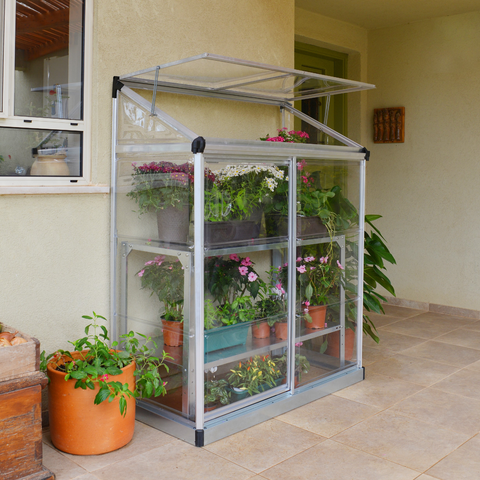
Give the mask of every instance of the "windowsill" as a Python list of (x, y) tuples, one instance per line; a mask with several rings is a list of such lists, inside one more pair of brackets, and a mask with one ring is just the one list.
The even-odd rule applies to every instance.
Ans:
[(30, 195), (75, 194), (110, 194), (110, 186), (106, 185), (90, 185), (80, 186), (69, 185), (67, 186), (0, 186), (0, 195)]

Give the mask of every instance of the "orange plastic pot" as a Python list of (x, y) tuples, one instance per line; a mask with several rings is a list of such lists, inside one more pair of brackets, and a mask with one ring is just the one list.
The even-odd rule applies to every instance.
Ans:
[(327, 305), (321, 305), (319, 306), (310, 306), (308, 309), (308, 314), (310, 315), (312, 322), (305, 321), (306, 327), (310, 329), (325, 329), (325, 324)]
[(288, 339), (288, 322), (278, 322), (276, 323), (275, 324), (275, 335), (277, 339), (285, 340)]
[[(340, 344), (340, 339), (339, 330), (329, 334), (328, 337), (328, 345), (325, 354), (333, 357), (340, 358), (339, 348)], [(355, 341), (355, 332), (350, 329), (345, 329), (345, 359), (349, 361), (352, 360)]]
[[(110, 403), (107, 400), (98, 405), (94, 405), (94, 399), (99, 390), (98, 384), (93, 391), (89, 389), (73, 388), (77, 380), (71, 379), (65, 381), (66, 374), (55, 369), (56, 363), (50, 362), (47, 367), (49, 382), (49, 420), (52, 443), (58, 449), (67, 453), (79, 455), (97, 455), (113, 451), (126, 445), (133, 437), (135, 422), (135, 398), (127, 398), (127, 412), (125, 417), (121, 416), (118, 397)], [(110, 379), (128, 384), (131, 391), (135, 389), (135, 362), (123, 368), (122, 375), (111, 376)], [(79, 358), (89, 352), (72, 352), (73, 358)]]
[(170, 346), (175, 347), (183, 345), (183, 322), (169, 321), (162, 319), (163, 329), (163, 334), (164, 344)]
[(270, 327), (267, 322), (268, 321), (262, 321), (264, 322), (260, 322), (257, 324), (253, 324), (252, 327), (252, 334), (254, 338), (261, 339), (270, 337)]

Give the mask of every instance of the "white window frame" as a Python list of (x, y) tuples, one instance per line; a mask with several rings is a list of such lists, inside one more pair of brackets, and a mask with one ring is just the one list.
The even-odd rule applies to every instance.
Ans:
[[(16, 0), (3, 0), (5, 8), (4, 22), (1, 26), (4, 34), (3, 91), (3, 104), (0, 113), (0, 127), (11, 127), (29, 129), (59, 130), (83, 133), (82, 164), (82, 176), (48, 177), (34, 176), (0, 177), (0, 194), (11, 193), (57, 193), (54, 188), (30, 188), (34, 187), (58, 187), (58, 193), (78, 193), (78, 187), (83, 187), (91, 185), (91, 156), (91, 119), (92, 97), (93, 15), (93, 0), (84, 0), (85, 6), (84, 35), (85, 43), (84, 47), (83, 92), (83, 120), (78, 120), (51, 118), (18, 116), (14, 115), (15, 48), (16, 12)], [(26, 187), (25, 189), (21, 188), (1, 188), (4, 187)]]

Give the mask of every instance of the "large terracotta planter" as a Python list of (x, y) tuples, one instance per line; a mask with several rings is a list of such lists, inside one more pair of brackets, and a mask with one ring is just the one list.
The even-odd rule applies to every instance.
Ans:
[(308, 313), (311, 318), (311, 323), (305, 320), (305, 324), (308, 329), (325, 329), (325, 324), (327, 305), (321, 305), (319, 306), (310, 306), (308, 309)]
[(183, 322), (169, 321), (162, 319), (163, 329), (163, 334), (164, 344), (169, 346), (176, 347), (183, 345)]
[[(65, 381), (65, 373), (55, 370), (55, 363), (51, 362), (47, 367), (49, 380), (49, 420), (52, 443), (58, 449), (67, 453), (79, 455), (97, 455), (113, 451), (126, 445), (133, 437), (135, 422), (135, 398), (127, 398), (127, 412), (124, 418), (120, 412), (118, 398), (111, 402), (105, 401), (98, 405), (94, 405), (94, 399), (99, 389), (97, 384), (94, 390), (74, 388), (76, 380), (72, 379)], [(116, 376), (110, 376), (112, 380), (128, 384), (131, 391), (135, 389), (134, 363), (123, 368), (123, 374)], [(81, 358), (81, 354), (86, 352), (72, 352), (73, 358)]]
[[(340, 343), (340, 339), (339, 330), (329, 334), (328, 337), (328, 345), (325, 354), (333, 357), (340, 358), (339, 349)], [(355, 332), (350, 329), (345, 329), (345, 360), (352, 360), (355, 341)]]

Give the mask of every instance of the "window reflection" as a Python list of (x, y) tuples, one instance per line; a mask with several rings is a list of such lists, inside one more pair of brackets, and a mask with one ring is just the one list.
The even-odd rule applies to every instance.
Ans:
[(56, 118), (83, 119), (82, 105), (83, 79), (83, 15), (84, 9), (83, 0), (16, 0), (15, 75), (15, 115)]

